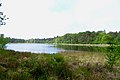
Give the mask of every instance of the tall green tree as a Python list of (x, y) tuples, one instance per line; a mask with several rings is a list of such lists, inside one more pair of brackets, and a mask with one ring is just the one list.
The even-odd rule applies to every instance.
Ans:
[(85, 32), (80, 32), (75, 34), (71, 33), (68, 33), (63, 36), (58, 36), (60, 37), (55, 38), (55, 43), (57, 40), (57, 43), (61, 43), (74, 44), (97, 44), (95, 43), (100, 44), (106, 44), (117, 43), (115, 42), (120, 43), (120, 31), (119, 33), (117, 32), (112, 32), (106, 33), (105, 31), (101, 31), (95, 32), (96, 31), (90, 32), (91, 31), (87, 31)]
[(97, 36), (95, 40), (94, 39), (94, 43), (102, 44), (103, 42), (103, 37), (107, 34), (103, 32), (97, 32)]
[(118, 44), (120, 44), (120, 31), (115, 39), (115, 42)]
[[(0, 49), (4, 49), (6, 44), (9, 42), (9, 38), (4, 38), (4, 34), (0, 34)], [(0, 28), (1, 26), (6, 24), (5, 21), (5, 20), (9, 18), (6, 18), (6, 14), (5, 16), (1, 10), (0, 13)], [(2, 5), (2, 3), (0, 3), (0, 8)]]
[(102, 37), (101, 42), (103, 44), (113, 44), (114, 42), (114, 41), (113, 37), (108, 34), (104, 34)]

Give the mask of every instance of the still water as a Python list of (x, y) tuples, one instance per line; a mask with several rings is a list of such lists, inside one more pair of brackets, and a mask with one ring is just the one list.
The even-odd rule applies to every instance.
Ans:
[(22, 52), (26, 52), (39, 53), (56, 53), (60, 52), (65, 51), (64, 49), (55, 47), (55, 45), (53, 44), (44, 44), (30, 43), (13, 43), (5, 45), (7, 46), (6, 49), (8, 50), (12, 50)]
[[(75, 51), (80, 51), (95, 52), (108, 52), (109, 49), (106, 47), (102, 47), (88, 46), (76, 46), (64, 45), (60, 45), (48, 44), (44, 44), (38, 43), (40, 44), (36, 43), (10, 43), (12, 44), (7, 44), (7, 48), (5, 49), (12, 50), (13, 50), (21, 52), (25, 52), (40, 53), (49, 53), (49, 54), (61, 52), (68, 51), (66, 52)], [(120, 52), (120, 47), (116, 48), (118, 47), (114, 47), (118, 50), (115, 50)]]

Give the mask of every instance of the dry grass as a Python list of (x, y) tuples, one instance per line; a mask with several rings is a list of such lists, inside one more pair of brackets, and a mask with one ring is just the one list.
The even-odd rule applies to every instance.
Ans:
[(120, 78), (120, 59), (114, 67), (114, 70), (113, 71), (109, 71), (108, 66), (107, 68), (106, 62), (105, 53), (91, 52), (79, 51), (81, 52), (62, 52), (60, 53), (64, 58), (67, 62), (68, 60), (70, 67), (71, 65), (73, 69), (74, 69), (77, 76), (75, 77), (78, 77), (74, 80), (119, 80)]
[(105, 64), (106, 59), (105, 58), (105, 54), (101, 53), (91, 52), (80, 51), (78, 52), (63, 52), (59, 53), (63, 56), (64, 56), (65, 59), (72, 61), (77, 61), (89, 63), (93, 64), (98, 63)]
[(120, 80), (120, 59), (114, 67), (113, 71), (109, 71), (109, 70), (106, 65), (105, 53), (87, 52), (83, 51), (79, 52), (63, 52), (56, 54), (36, 54), (26, 53), (11, 51), (3, 51), (5, 52), (0, 52), (0, 80), (6, 79), (9, 80)]

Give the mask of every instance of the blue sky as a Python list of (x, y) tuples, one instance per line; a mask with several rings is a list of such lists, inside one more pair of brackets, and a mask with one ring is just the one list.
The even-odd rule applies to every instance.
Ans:
[(60, 36), (65, 34), (66, 33), (74, 33), (86, 31), (93, 31), (106, 30), (107, 32), (110, 31), (120, 31), (120, 4), (119, 6), (120, 0), (2, 0), (3, 4), (3, 5), (1, 8), (1, 9), (9, 18), (9, 20), (7, 20), (7, 25), (0, 27), (0, 33), (4, 33), (6, 35), (5, 36), (17, 38), (26, 38), (24, 39), (33, 38), (44, 38), (53, 37), (58, 35)]

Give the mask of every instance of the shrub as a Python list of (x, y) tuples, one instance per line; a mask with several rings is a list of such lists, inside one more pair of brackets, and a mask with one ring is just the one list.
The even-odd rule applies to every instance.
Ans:
[(4, 36), (2, 37), (0, 37), (0, 49), (5, 49), (6, 48), (6, 44), (9, 42), (9, 38), (4, 38)]
[(29, 72), (37, 79), (44, 80), (49, 80), (47, 79), (51, 78), (57, 79), (64, 80), (68, 78), (72, 79), (72, 72), (68, 67), (67, 63), (65, 62), (63, 57), (58, 54), (48, 55), (50, 54), (46, 55), (43, 55), (46, 57), (41, 57), (38, 61), (38, 65)]
[(110, 70), (114, 69), (113, 68), (113, 67), (120, 58), (120, 54), (118, 50), (118, 47), (113, 44), (110, 44), (109, 48), (108, 46), (108, 53), (106, 55), (107, 64)]

